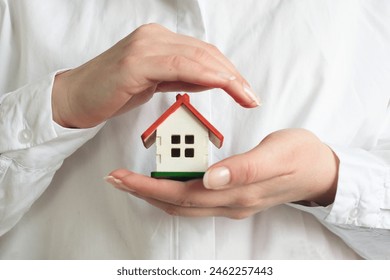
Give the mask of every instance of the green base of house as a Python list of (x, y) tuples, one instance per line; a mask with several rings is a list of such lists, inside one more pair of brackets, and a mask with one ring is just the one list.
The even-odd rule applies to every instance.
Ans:
[(179, 181), (186, 181), (190, 180), (203, 178), (205, 172), (162, 172), (154, 171), (156, 172), (151, 172), (151, 177), (159, 179), (167, 179)]

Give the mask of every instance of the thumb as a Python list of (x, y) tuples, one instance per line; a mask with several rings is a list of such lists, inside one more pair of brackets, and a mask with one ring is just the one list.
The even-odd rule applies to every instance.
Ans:
[(211, 166), (206, 172), (203, 179), (204, 186), (208, 189), (226, 189), (241, 185), (246, 185), (267, 180), (279, 176), (283, 174), (283, 170), (285, 165), (281, 162), (281, 158), (279, 154), (266, 149), (261, 144), (255, 148), (243, 154), (232, 156)]

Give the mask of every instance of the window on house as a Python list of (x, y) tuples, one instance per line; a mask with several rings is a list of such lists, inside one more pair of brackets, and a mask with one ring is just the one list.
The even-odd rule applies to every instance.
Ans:
[(185, 135), (185, 144), (194, 144), (194, 135)]
[(192, 148), (186, 148), (185, 151), (185, 157), (189, 158), (193, 158), (194, 156), (194, 149)]
[(180, 157), (180, 148), (172, 148), (171, 151), (171, 157)]
[[(175, 148), (171, 148), (171, 157), (174, 158), (180, 158), (182, 155), (180, 146), (172, 146)], [(188, 148), (188, 146), (184, 148), (184, 157), (189, 158), (194, 158), (194, 154), (195, 154), (194, 148)], [(193, 145), (195, 141), (194, 136), (195, 135), (185, 135), (184, 138), (184, 144), (189, 145)], [(171, 144), (181, 144), (181, 135), (176, 134), (172, 134), (174, 135), (171, 135)]]
[(180, 135), (171, 135), (171, 144), (180, 144), (181, 140), (181, 139)]

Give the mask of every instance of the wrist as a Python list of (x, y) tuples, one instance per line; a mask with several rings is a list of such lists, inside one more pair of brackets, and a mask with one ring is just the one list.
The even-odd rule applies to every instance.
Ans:
[(327, 164), (324, 170), (324, 175), (322, 179), (324, 183), (321, 194), (314, 199), (312, 201), (322, 206), (327, 206), (333, 203), (335, 199), (337, 190), (338, 178), (338, 174), (340, 161), (336, 154), (335, 154), (331, 148), (324, 144), (325, 148), (327, 151)]
[(65, 80), (65, 75), (68, 71), (57, 74), (55, 77), (52, 90), (52, 101), (51, 99), (52, 107), (52, 117), (54, 122), (63, 127), (70, 128), (72, 127), (66, 120), (64, 116), (64, 112), (68, 106), (67, 103), (67, 99), (68, 89), (67, 84)]

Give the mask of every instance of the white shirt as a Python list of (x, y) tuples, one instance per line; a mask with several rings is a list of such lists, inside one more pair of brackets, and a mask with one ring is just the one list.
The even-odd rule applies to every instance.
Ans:
[[(270, 1), (241, 0), (209, 1), (205, 0), (159, 1), (148, 0), (84, 1), (67, 0), (17, 1), (0, 0), (0, 259), (323, 259), (390, 258), (390, 39), (390, 5), (384, 1)], [(105, 50), (139, 26), (151, 22), (157, 22), (174, 31), (196, 37), (214, 44), (232, 61), (262, 99), (264, 105), (257, 109), (243, 109), (221, 90), (217, 89), (191, 95), (191, 102), (226, 138), (221, 150), (211, 149), (211, 163), (252, 148), (272, 131), (292, 127), (301, 127), (312, 131), (335, 151), (341, 161), (337, 194), (334, 204), (327, 207), (308, 207), (290, 204), (277, 206), (240, 221), (223, 218), (195, 218), (173, 217), (134, 197), (109, 187), (102, 178), (112, 170), (122, 167), (148, 175), (155, 167), (153, 148), (146, 151), (140, 138), (141, 133), (174, 102), (176, 93), (158, 93), (145, 105), (92, 129), (65, 129), (52, 122), (51, 93), (54, 75), (63, 69), (77, 67)]]

